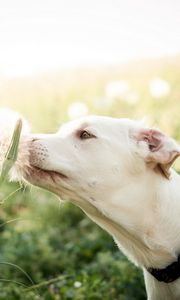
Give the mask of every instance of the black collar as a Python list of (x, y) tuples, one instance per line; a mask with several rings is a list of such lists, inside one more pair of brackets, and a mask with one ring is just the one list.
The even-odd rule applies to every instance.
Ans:
[(177, 261), (174, 262), (166, 267), (167, 268), (161, 269), (151, 268), (147, 269), (150, 274), (152, 275), (159, 281), (167, 283), (170, 283), (176, 280), (180, 277), (180, 256), (179, 254)]

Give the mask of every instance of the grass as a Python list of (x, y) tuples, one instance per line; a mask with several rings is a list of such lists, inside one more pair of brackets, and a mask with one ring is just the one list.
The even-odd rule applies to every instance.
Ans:
[(3, 161), (1, 173), (0, 178), (0, 186), (6, 179), (7, 181), (8, 177), (9, 172), (15, 163), (17, 159), (18, 153), (19, 144), (22, 127), (22, 122), (20, 118), (16, 123), (15, 126), (13, 134), (11, 139), (10, 144), (5, 155), (4, 161)]
[[(0, 242), (1, 246), (0, 255), (0, 264), (1, 272), (0, 285), (1, 291), (0, 296), (0, 300), (11, 299), (33, 300), (38, 299), (50, 299), (54, 300), (63, 299), (72, 299), (78, 300), (85, 299), (90, 300), (103, 299), (107, 300), (114, 299), (124, 299), (126, 300), (145, 299), (144, 285), (141, 271), (128, 262), (126, 258), (120, 253), (111, 237), (90, 220), (77, 208), (68, 203), (62, 204), (57, 197), (47, 192), (34, 188), (27, 187), (19, 191), (4, 204), (0, 222)], [(4, 187), (5, 192), (17, 189), (17, 185), (11, 185), (9, 184)]]

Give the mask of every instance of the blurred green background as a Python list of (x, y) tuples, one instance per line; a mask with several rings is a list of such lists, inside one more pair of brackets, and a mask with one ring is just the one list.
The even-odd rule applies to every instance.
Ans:
[[(15, 193), (11, 195), (20, 185), (7, 183), (1, 191), (1, 199), (8, 197), (0, 209), (0, 300), (14, 300), (18, 299), (27, 300), (43, 299), (48, 300), (86, 300), (141, 300), (146, 299), (142, 273), (121, 254), (111, 237), (90, 220), (77, 208), (61, 201), (55, 195), (34, 187), (24, 185)], [(0, 78), (0, 107), (9, 107), (23, 114), (29, 121), (33, 132), (53, 132), (57, 130), (61, 123), (85, 114), (94, 114), (141, 119), (145, 117), (150, 124), (159, 128), (176, 139), (180, 142), (180, 55), (161, 59), (141, 60), (122, 65), (102, 67), (70, 69), (59, 72), (45, 73), (39, 76), (11, 79)], [(175, 168), (180, 171), (180, 166), (176, 162)], [(39, 286), (34, 289), (32, 281)]]

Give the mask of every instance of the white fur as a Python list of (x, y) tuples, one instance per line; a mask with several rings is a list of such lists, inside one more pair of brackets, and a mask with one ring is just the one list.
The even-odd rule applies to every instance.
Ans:
[[(160, 283), (145, 270), (149, 267), (163, 268), (175, 260), (180, 251), (180, 176), (173, 171), (169, 180), (159, 173), (154, 171), (153, 167), (144, 160), (149, 151), (146, 141), (139, 142), (135, 137), (144, 127), (140, 122), (124, 119), (90, 116), (65, 124), (55, 135), (40, 135), (34, 136), (31, 146), (31, 156), (30, 160), (32, 167), (31, 172), (25, 175), (27, 180), (36, 185), (46, 188), (59, 195), (64, 199), (68, 199), (77, 205), (93, 220), (113, 236), (118, 246), (129, 259), (144, 270), (148, 300), (167, 300), (180, 299), (180, 279), (170, 284)], [(79, 133), (83, 129), (97, 137), (84, 140), (80, 140)], [(61, 177), (49, 171), (54, 171), (62, 173), (68, 177)], [(35, 170), (34, 166), (40, 168)]]

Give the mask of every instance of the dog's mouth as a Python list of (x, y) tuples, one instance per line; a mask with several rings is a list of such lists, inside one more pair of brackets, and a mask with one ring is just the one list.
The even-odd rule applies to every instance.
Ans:
[(35, 185), (46, 188), (59, 186), (62, 183), (69, 178), (64, 172), (49, 169), (43, 167), (43, 161), (46, 157), (48, 155), (47, 153), (47, 149), (41, 146), (41, 145), (36, 147), (31, 145), (30, 149), (29, 160), (29, 166), (25, 171), (25, 179), (34, 185)]
[(39, 167), (37, 167), (33, 165), (31, 165), (28, 171), (28, 177), (27, 179), (31, 181), (37, 180), (38, 181), (37, 184), (40, 181), (44, 182), (45, 181), (50, 183), (51, 182), (56, 183), (63, 179), (68, 179), (68, 176), (63, 173), (51, 170), (46, 170)]

